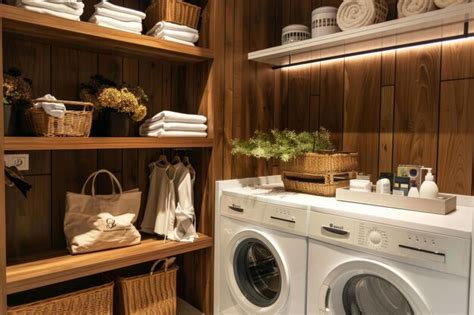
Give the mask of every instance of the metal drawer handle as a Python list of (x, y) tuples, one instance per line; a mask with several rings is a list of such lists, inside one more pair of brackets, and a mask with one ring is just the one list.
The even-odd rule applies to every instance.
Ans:
[(233, 204), (230, 206), (228, 206), (229, 209), (234, 211), (243, 213), (244, 211), (244, 209), (237, 205)]
[(296, 222), (293, 218), (293, 220), (281, 218), (273, 216), (272, 216), (269, 218), (276, 220), (278, 220), (290, 223), (296, 223)]
[(322, 226), (323, 229), (331, 233), (333, 233), (339, 235), (345, 236), (349, 234), (351, 232), (338, 229), (328, 226)]

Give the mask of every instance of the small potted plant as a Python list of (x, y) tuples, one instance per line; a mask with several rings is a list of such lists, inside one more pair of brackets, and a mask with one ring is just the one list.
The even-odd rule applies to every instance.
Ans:
[(32, 96), (32, 81), (22, 76), (20, 71), (14, 67), (4, 73), (3, 82), (3, 93), (4, 115), (4, 125), (5, 135), (11, 136), (14, 135), (21, 136), (28, 135), (28, 130), (26, 118), (26, 110), (32, 106), (31, 98)]
[(129, 135), (133, 122), (139, 122), (143, 120), (147, 113), (147, 106), (148, 98), (142, 88), (126, 85), (119, 86), (114, 82), (97, 75), (92, 77), (89, 83), (81, 85), (80, 96), (81, 100), (93, 103), (96, 109), (100, 114), (102, 119), (99, 119), (97, 123), (102, 125), (98, 127), (103, 127), (103, 131), (95, 134), (116, 137), (125, 137)]

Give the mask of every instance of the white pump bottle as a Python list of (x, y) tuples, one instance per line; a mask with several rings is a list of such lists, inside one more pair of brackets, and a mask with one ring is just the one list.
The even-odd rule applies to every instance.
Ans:
[(432, 168), (424, 168), (428, 170), (428, 172), (425, 177), (425, 179), (420, 188), (420, 198), (425, 198), (434, 199), (438, 198), (439, 189), (437, 185), (434, 180), (434, 176), (432, 173)]

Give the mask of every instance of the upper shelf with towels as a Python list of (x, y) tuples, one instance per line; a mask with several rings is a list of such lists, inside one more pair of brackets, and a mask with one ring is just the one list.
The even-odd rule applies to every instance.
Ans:
[(252, 52), (247, 55), (249, 60), (270, 64), (277, 68), (314, 61), (320, 61), (364, 53), (380, 51), (384, 49), (398, 48), (436, 40), (443, 40), (449, 37), (464, 37), (473, 36), (472, 25), (468, 25), (468, 30), (463, 23), (474, 20), (474, 3), (466, 3), (439, 10), (367, 26), (352, 30), (327, 35), (311, 39)]
[(181, 63), (193, 63), (211, 60), (215, 57), (210, 49), (197, 47), (193, 47), (158, 39), (151, 37), (103, 27), (86, 22), (73, 21), (61, 18), (28, 11), (21, 8), (0, 4), (0, 17), (2, 20), (2, 31), (4, 32), (46, 39), (76, 46), (87, 47), (95, 50), (125, 53), (123, 54), (146, 56), (152, 58), (158, 58)]

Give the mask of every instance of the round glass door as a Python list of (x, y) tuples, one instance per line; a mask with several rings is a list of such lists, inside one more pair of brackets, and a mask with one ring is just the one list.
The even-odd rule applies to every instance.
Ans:
[(276, 258), (266, 244), (255, 238), (249, 238), (240, 242), (234, 253), (233, 265), (235, 280), (242, 294), (253, 304), (259, 307), (269, 307), (277, 301), (280, 295), (282, 287), (282, 276), (281, 269)]
[(368, 315), (375, 314), (412, 315), (414, 312), (408, 301), (396, 287), (386, 280), (374, 275), (366, 274), (352, 277), (346, 284), (343, 290), (343, 305), (346, 314), (357, 315), (367, 314)]

